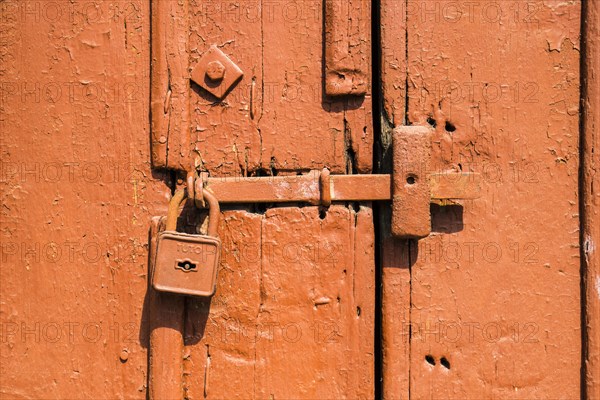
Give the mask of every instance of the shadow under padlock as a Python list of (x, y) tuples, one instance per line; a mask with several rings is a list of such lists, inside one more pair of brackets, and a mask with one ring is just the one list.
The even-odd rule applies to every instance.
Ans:
[(177, 231), (184, 232), (190, 234), (201, 234), (201, 232), (207, 232), (209, 217), (209, 210), (196, 208), (192, 201), (189, 201), (185, 203), (177, 222)]
[[(217, 236), (217, 229), (220, 212), (217, 200), (206, 190), (205, 197), (209, 204), (209, 211), (207, 235), (198, 234), (191, 222), (202, 221), (202, 218), (193, 206), (184, 206), (185, 215), (180, 218), (179, 207), (187, 201), (187, 191), (183, 189), (175, 193), (170, 203), (165, 230), (158, 234), (156, 255), (152, 280), (152, 286), (156, 291), (173, 293), (191, 296), (210, 297), (215, 293), (217, 273), (219, 263), (221, 242)], [(177, 230), (178, 226), (183, 230), (196, 232), (190, 233)], [(191, 216), (192, 212), (195, 216)]]

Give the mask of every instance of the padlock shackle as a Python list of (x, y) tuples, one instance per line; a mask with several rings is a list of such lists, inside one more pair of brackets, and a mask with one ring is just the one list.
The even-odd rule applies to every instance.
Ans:
[[(169, 204), (165, 230), (168, 231), (176, 231), (179, 212), (178, 211), (182, 203), (189, 197), (186, 189), (179, 189), (173, 196)], [(220, 207), (218, 201), (214, 195), (207, 190), (203, 190), (203, 197), (208, 202), (209, 208), (209, 221), (207, 235), (215, 237), (217, 236), (218, 223), (220, 214)]]
[(177, 221), (179, 214), (178, 210), (180, 206), (185, 200), (187, 198), (187, 194), (185, 190), (181, 189), (176, 192), (170, 200), (169, 205), (166, 222), (165, 231), (176, 231)]
[(207, 236), (217, 237), (217, 233), (218, 225), (220, 214), (220, 207), (217, 199), (212, 193), (205, 189), (203, 191), (203, 196), (205, 200), (209, 206), (209, 222), (207, 232)]

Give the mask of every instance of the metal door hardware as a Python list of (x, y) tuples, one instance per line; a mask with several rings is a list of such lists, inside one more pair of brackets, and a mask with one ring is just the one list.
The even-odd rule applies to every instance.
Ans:
[(394, 163), (393, 174), (331, 175), (327, 168), (320, 171), (314, 170), (304, 175), (260, 177), (205, 177), (203, 185), (217, 197), (220, 203), (282, 203), (305, 202), (310, 204), (327, 206), (333, 202), (356, 201), (392, 201), (392, 233), (395, 237), (406, 238), (421, 238), (429, 235), (431, 228), (430, 203), (446, 204), (456, 200), (473, 199), (479, 197), (479, 174), (466, 172), (448, 172), (432, 173), (428, 170), (431, 150), (431, 134), (429, 128), (418, 126), (403, 126), (395, 129), (393, 133), (393, 155)]
[(404, 127), (397, 129), (393, 132), (393, 158), (394, 162), (392, 180), (392, 213), (391, 230), (393, 235), (399, 237), (427, 237), (431, 230), (430, 205), (431, 194), (430, 177), (422, 172), (430, 169), (429, 162), (431, 155), (431, 131), (428, 127), (415, 126), (413, 127)]
[[(332, 202), (359, 201), (388, 201), (393, 200), (392, 181), (392, 174), (330, 175), (328, 169), (323, 171), (313, 171), (304, 175), (261, 177), (208, 177), (205, 182), (205, 187), (210, 189), (222, 204), (235, 203), (290, 203), (303, 202), (315, 205), (328, 205), (327, 198)], [(445, 204), (449, 200), (460, 200), (477, 198), (479, 189), (479, 177), (478, 173), (462, 172), (426, 173), (429, 187), (429, 203)], [(329, 189), (322, 183), (327, 182)], [(330, 176), (325, 178), (325, 172)]]
[(159, 233), (157, 240), (157, 250), (152, 277), (152, 286), (159, 291), (195, 296), (209, 297), (214, 294), (216, 287), (216, 279), (219, 262), (221, 241), (217, 236), (217, 229), (220, 212), (218, 202), (214, 196), (205, 189), (203, 193), (204, 199), (208, 202), (210, 211), (209, 216), (208, 235), (195, 235), (177, 232), (176, 229), (179, 206), (187, 199), (187, 191), (183, 189), (177, 192), (170, 201), (165, 231)]
[(204, 53), (192, 71), (191, 76), (191, 80), (213, 95), (218, 99), (222, 99), (238, 80), (242, 78), (243, 74), (242, 70), (224, 53), (217, 47), (214, 44), (209, 50)]

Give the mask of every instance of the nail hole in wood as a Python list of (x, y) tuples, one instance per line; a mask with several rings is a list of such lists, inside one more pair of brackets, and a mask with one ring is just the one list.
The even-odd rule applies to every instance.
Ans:
[(444, 357), (443, 356), (440, 360), (441, 365), (445, 367), (446, 369), (450, 369), (450, 364), (448, 360)]
[(327, 214), (327, 209), (325, 208), (321, 208), (319, 211), (319, 218), (322, 220), (326, 218)]

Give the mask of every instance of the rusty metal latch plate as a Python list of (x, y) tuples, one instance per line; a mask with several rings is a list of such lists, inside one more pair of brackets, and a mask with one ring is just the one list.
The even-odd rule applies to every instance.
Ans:
[(204, 53), (197, 64), (193, 69), (191, 75), (191, 80), (210, 93), (219, 99), (224, 98), (231, 88), (242, 78), (243, 74), (242, 70), (222, 51), (217, 46), (212, 45), (209, 50)]
[(393, 134), (392, 217), (391, 226), (392, 234), (397, 237), (408, 238), (420, 238), (428, 236), (431, 230), (430, 203), (431, 199), (430, 177), (428, 173), (431, 154), (431, 129), (421, 126), (402, 126), (394, 129)]

